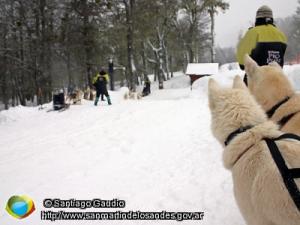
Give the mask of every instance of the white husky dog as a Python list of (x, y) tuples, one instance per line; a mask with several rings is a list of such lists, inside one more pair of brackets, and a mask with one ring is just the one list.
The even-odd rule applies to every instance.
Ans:
[[(272, 140), (282, 135), (275, 123), (267, 120), (265, 113), (248, 91), (242, 80), (236, 76), (232, 89), (221, 88), (212, 78), (209, 82), (209, 106), (211, 111), (212, 121), (211, 127), (213, 134), (216, 138), (224, 147), (223, 158), (224, 166), (228, 169), (232, 171), (235, 198), (242, 214), (248, 225), (300, 225), (300, 215), (296, 201), (292, 196), (290, 190), (286, 184), (277, 164), (273, 158), (271, 152), (266, 140)], [(300, 142), (287, 138), (283, 138), (273, 143), (277, 146), (288, 168), (296, 168), (300, 167)], [(294, 183), (294, 188), (300, 185), (299, 179), (293, 179), (287, 180)]]

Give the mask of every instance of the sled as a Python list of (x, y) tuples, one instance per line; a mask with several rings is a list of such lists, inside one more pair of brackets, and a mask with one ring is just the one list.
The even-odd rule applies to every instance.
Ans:
[(58, 92), (60, 93), (54, 93), (53, 96), (53, 108), (47, 111), (48, 112), (54, 111), (61, 112), (65, 111), (65, 110), (69, 109), (70, 105), (71, 104), (67, 104), (65, 100), (65, 96), (63, 92)]

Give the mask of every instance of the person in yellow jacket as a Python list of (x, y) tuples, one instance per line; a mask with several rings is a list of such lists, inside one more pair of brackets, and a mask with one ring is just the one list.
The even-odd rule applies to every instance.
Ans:
[(111, 102), (110, 97), (107, 90), (107, 84), (109, 81), (109, 75), (103, 70), (100, 71), (100, 72), (95, 75), (92, 82), (96, 90), (96, 98), (94, 104), (96, 106), (97, 106), (99, 99), (100, 95), (105, 95), (107, 99), (109, 105), (111, 105)]
[[(256, 15), (255, 27), (249, 29), (245, 35), (240, 41), (238, 45), (236, 54), (237, 60), (240, 65), (241, 69), (244, 70), (244, 55), (248, 54), (260, 65), (266, 65), (275, 60), (279, 65), (283, 66), (284, 62), (284, 55), (286, 50), (287, 44), (287, 39), (284, 33), (279, 30), (274, 24), (273, 17), (273, 13), (270, 7), (264, 5), (257, 10)], [(244, 81), (247, 85), (247, 76), (245, 73)]]

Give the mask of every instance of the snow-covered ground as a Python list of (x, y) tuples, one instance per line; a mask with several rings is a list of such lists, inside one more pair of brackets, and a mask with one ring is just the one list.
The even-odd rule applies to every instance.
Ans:
[[(41, 111), (34, 107), (17, 107), (0, 113), (0, 225), (29, 224), (108, 224), (178, 224), (176, 221), (58, 221), (40, 221), (40, 211), (45, 209), (42, 204), (44, 198), (77, 199), (91, 199), (96, 198), (109, 199), (118, 198), (126, 201), (125, 211), (135, 210), (146, 211), (201, 211), (205, 213), (203, 221), (184, 221), (179, 224), (240, 225), (245, 224), (234, 201), (231, 176), (222, 164), (222, 148), (211, 135), (209, 110), (207, 104), (207, 78), (199, 79), (193, 86), (193, 91), (189, 86), (189, 79), (178, 72), (173, 79), (165, 83), (165, 90), (154, 90), (151, 95), (140, 100), (123, 100), (123, 91), (111, 92), (113, 105), (108, 107), (104, 101), (96, 108), (91, 101), (83, 101), (82, 105), (73, 106), (68, 110), (60, 113)], [(10, 196), (24, 194), (30, 196), (36, 204), (36, 211), (30, 216), (20, 222), (8, 215), (3, 208)], [(227, 85), (231, 83), (234, 76), (242, 71), (223, 69), (215, 78)], [(290, 75), (296, 73), (293, 68), (289, 68)], [(87, 211), (105, 211), (107, 210), (90, 209)], [(70, 208), (65, 211), (75, 211)]]

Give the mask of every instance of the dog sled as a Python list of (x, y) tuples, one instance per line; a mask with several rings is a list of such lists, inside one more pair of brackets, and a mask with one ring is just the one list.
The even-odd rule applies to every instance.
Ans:
[(59, 91), (57, 91), (53, 93), (53, 98), (52, 96), (53, 104), (53, 108), (47, 111), (48, 112), (52, 111), (56, 111), (61, 112), (66, 110), (69, 109), (70, 105), (71, 104), (66, 103), (65, 95), (63, 91), (61, 90)]
[(54, 94), (53, 97), (53, 107), (54, 111), (63, 111), (69, 108), (70, 104), (67, 104), (65, 100), (65, 96), (63, 92), (62, 93)]

